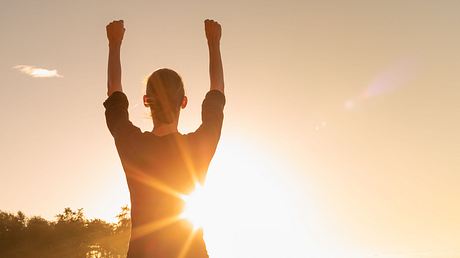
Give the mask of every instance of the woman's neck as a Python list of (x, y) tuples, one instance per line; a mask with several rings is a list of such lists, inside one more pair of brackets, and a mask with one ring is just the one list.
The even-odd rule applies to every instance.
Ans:
[(176, 122), (175, 122), (168, 124), (164, 124), (154, 125), (154, 127), (152, 131), (153, 134), (157, 136), (162, 136), (178, 132), (177, 127), (178, 123)]

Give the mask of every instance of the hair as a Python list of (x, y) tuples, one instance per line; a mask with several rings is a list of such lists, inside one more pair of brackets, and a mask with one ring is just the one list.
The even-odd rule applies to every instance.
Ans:
[(172, 123), (178, 115), (182, 101), (185, 95), (184, 86), (181, 77), (174, 71), (166, 68), (162, 68), (152, 73), (148, 79), (146, 89), (146, 94), (149, 99), (149, 104), (153, 118), (158, 120), (163, 123)]

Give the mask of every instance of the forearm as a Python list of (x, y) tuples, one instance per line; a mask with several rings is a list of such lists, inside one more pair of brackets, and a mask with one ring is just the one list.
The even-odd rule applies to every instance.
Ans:
[(107, 85), (108, 89), (107, 94), (109, 97), (113, 92), (118, 91), (122, 91), (121, 76), (121, 62), (120, 57), (121, 43), (119, 44), (109, 44), (108, 70), (108, 76)]
[(215, 43), (213, 44), (208, 44), (209, 48), (209, 62), (210, 84), (210, 90), (218, 90), (224, 93), (224, 78), (222, 61), (219, 43)]

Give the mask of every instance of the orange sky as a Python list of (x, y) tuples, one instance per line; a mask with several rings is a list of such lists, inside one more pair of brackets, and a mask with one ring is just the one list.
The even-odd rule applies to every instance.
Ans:
[[(3, 120), (0, 137), (0, 210), (13, 211), (22, 210), (28, 215), (41, 215), (50, 219), (66, 207), (83, 208), (88, 216), (113, 220), (120, 207), (129, 202), (124, 176), (112, 139), (105, 125), (103, 103), (105, 98), (107, 46), (104, 26), (112, 19), (124, 18), (127, 30), (122, 50), (123, 84), (130, 101), (131, 120), (145, 130), (152, 130), (148, 114), (141, 104), (144, 78), (157, 68), (168, 67), (177, 70), (184, 80), (190, 105), (182, 114), (180, 129), (183, 133), (196, 129), (200, 121), (200, 104), (209, 86), (207, 66), (208, 59), (202, 21), (207, 17), (221, 21), (223, 27), (222, 50), (225, 74), (227, 102), (222, 140), (213, 169), (213, 176), (232, 162), (245, 162), (239, 151), (229, 152), (230, 147), (258, 157), (245, 173), (256, 176), (264, 167), (264, 160), (275, 161), (277, 169), (267, 175), (286, 188), (298, 213), (295, 221), (303, 237), (315, 239), (324, 250), (333, 247), (348, 253), (381, 257), (460, 257), (460, 103), (460, 17), (460, 1), (385, 1), (380, 3), (364, 1), (202, 1), (37, 1), (4, 1), (0, 10), (0, 72), (2, 84), (0, 116)], [(35, 78), (20, 71), (18, 65), (32, 66), (56, 71), (61, 77)]]

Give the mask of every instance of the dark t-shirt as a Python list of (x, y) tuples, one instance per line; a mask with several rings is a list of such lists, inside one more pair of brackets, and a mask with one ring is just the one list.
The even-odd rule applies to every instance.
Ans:
[(201, 230), (194, 231), (193, 226), (178, 217), (182, 211), (184, 204), (180, 196), (191, 192), (198, 181), (203, 183), (210, 162), (215, 152), (220, 137), (223, 118), (223, 110), (225, 103), (225, 95), (218, 90), (212, 90), (207, 93), (202, 105), (202, 124), (195, 132), (184, 135), (177, 133), (173, 133), (163, 136), (157, 136), (150, 132), (142, 132), (129, 121), (128, 108), (128, 99), (123, 92), (116, 91), (104, 102), (106, 121), (109, 129), (115, 140), (115, 144), (125, 172), (128, 185), (130, 191), (132, 228), (128, 258), (139, 257), (177, 258), (182, 253), (182, 257), (199, 258), (208, 257)]

